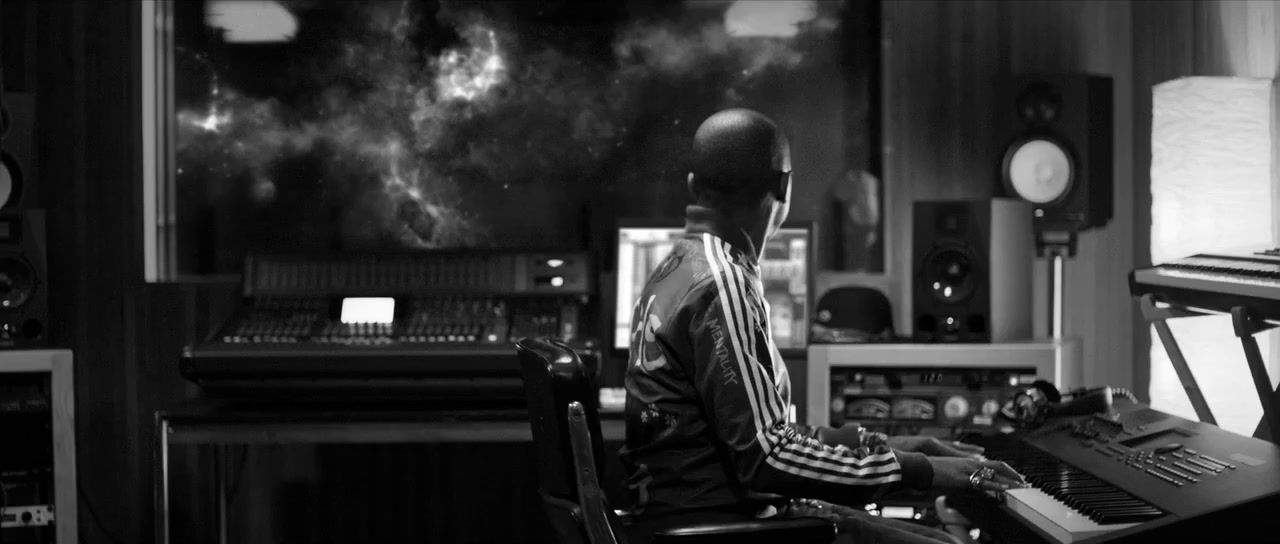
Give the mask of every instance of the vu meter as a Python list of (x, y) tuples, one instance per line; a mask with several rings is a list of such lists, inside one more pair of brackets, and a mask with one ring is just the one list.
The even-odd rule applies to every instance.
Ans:
[(1000, 407), (1016, 393), (1018, 384), (1035, 380), (1035, 370), (1030, 368), (953, 369), (931, 368), (832, 368), (831, 379), (830, 423), (836, 426), (852, 421), (877, 430), (897, 425), (951, 429), (958, 427), (984, 427), (993, 425)]

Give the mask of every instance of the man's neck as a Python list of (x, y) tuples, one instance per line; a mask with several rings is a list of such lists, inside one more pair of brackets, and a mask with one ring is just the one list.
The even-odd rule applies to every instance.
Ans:
[(691, 205), (686, 208), (686, 231), (697, 233), (707, 232), (723, 239), (754, 262), (758, 262), (767, 233), (767, 218), (761, 218), (744, 211), (729, 212), (698, 205)]

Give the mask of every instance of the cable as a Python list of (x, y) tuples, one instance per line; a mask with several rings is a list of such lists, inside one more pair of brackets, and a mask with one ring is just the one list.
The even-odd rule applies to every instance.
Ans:
[(1113, 395), (1117, 395), (1122, 396), (1126, 398), (1135, 404), (1139, 404), (1139, 402), (1135, 395), (1129, 390), (1127, 388), (1119, 387), (1112, 387)]

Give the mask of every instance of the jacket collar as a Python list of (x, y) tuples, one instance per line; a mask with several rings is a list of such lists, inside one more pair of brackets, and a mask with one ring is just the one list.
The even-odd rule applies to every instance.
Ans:
[(727, 242), (735, 259), (754, 268), (758, 263), (758, 251), (745, 230), (736, 224), (725, 214), (715, 209), (698, 205), (688, 205), (686, 209), (686, 222), (685, 229), (688, 234), (696, 234), (709, 233)]

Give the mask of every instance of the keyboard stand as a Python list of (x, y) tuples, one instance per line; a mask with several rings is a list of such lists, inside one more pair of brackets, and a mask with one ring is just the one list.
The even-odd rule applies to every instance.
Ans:
[(1240, 338), (1263, 411), (1263, 417), (1255, 431), (1254, 436), (1280, 444), (1280, 389), (1272, 389), (1270, 379), (1256, 339), (1254, 334), (1279, 326), (1258, 318), (1246, 307), (1234, 307), (1231, 311), (1235, 335)]
[[(1280, 326), (1280, 325), (1254, 317), (1254, 313), (1247, 306), (1232, 307), (1231, 314), (1235, 334), (1241, 341), (1245, 356), (1263, 411), (1263, 416), (1254, 433), (1255, 437), (1280, 444), (1280, 389), (1272, 389), (1264, 361), (1254, 334)], [(1213, 311), (1157, 304), (1152, 294), (1140, 296), (1140, 307), (1145, 320), (1153, 324), (1176, 372), (1200, 420), (1206, 423), (1218, 425), (1166, 321), (1173, 318), (1222, 314)]]

